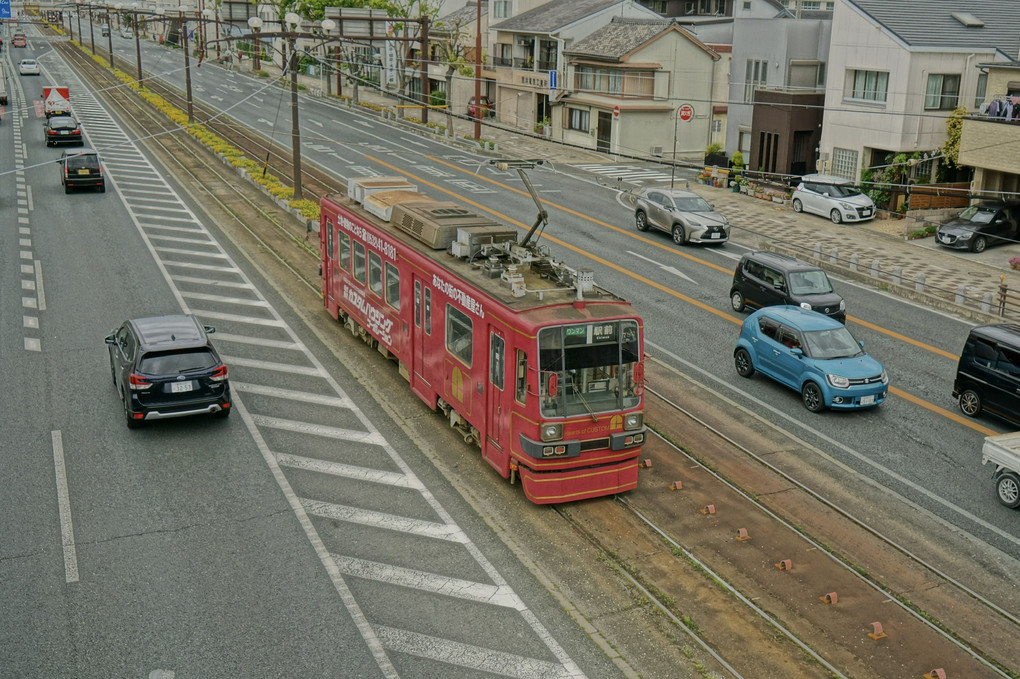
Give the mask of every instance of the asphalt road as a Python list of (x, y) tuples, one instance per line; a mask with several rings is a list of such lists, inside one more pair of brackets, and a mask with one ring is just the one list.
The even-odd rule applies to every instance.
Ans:
[[(476, 676), (481, 670), (523, 676), (619, 676), (619, 669), (584, 635), (546, 590), (466, 504), (417, 447), (276, 294), (272, 283), (203, 220), (203, 208), (145, 153), (53, 54), (39, 48), (47, 77), (69, 84), (90, 144), (104, 152), (108, 191), (63, 194), (53, 160), (60, 150), (45, 147), (30, 105), (41, 78), (16, 80), (15, 108), (0, 129), (0, 144), (11, 150), (0, 163), (0, 197), (6, 217), (0, 251), (5, 283), (0, 300), (0, 325), (5, 486), (0, 559), (3, 675), (24, 677), (195, 676)], [(226, 359), (237, 398), (232, 418), (172, 420), (128, 431), (111, 383), (103, 337), (126, 317), (183, 311), (218, 327), (214, 339)]]

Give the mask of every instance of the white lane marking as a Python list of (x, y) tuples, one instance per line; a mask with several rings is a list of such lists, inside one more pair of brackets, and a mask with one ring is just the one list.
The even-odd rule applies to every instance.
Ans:
[(20, 281), (22, 290), (29, 291), (34, 291), (36, 287), (34, 280), (28, 279), (23, 279)]
[(405, 137), (401, 137), (402, 140), (417, 146), (424, 147), (428, 148), (428, 145), (417, 140), (412, 138)]
[(25, 315), (23, 318), (23, 328), (39, 328), (39, 321), (38, 317)]
[(65, 569), (65, 579), (67, 583), (77, 582), (79, 578), (68, 489), (61, 430), (55, 430), (50, 432), (54, 459), (59, 518), (61, 527), (62, 544)]
[(307, 513), (318, 517), (404, 533), (432, 539), (437, 539), (465, 545), (469, 539), (458, 526), (400, 516), (366, 509), (307, 499), (300, 499)]
[(352, 619), (386, 679), (399, 679), (399, 674), (393, 666), (376, 634), (357, 601), (351, 592), (304, 509), (301, 502), (283, 473), (273, 453), (266, 443), (253, 417), (247, 410), (241, 400), (236, 399), (233, 406), (240, 414), (270, 470), (319, 558)]
[(246, 282), (224, 281), (220, 281), (212, 279), (174, 275), (173, 277), (174, 281), (192, 283), (211, 286), (237, 288), (238, 289), (247, 289), (255, 291), (254, 286)]
[(19, 246), (22, 247), (32, 247), (32, 242), (30, 238), (19, 238)]
[[(160, 260), (164, 267), (173, 267), (190, 268), (199, 270), (214, 271), (236, 274), (239, 274), (239, 270), (233, 266), (218, 266), (206, 264), (202, 264), (177, 260)], [(168, 279), (172, 277), (168, 273)], [(142, 228), (141, 223), (138, 227)], [(157, 256), (153, 253), (154, 258)]]
[(313, 377), (322, 377), (321, 371), (317, 368), (313, 366), (302, 366), (291, 364), (266, 361), (232, 356), (224, 354), (222, 357), (223, 362), (230, 368), (239, 367), (246, 367), (298, 375), (303, 375)]
[(479, 673), (485, 672), (497, 676), (512, 677), (516, 679), (562, 679), (583, 676), (579, 670), (571, 671), (565, 667), (552, 663), (421, 634), (380, 625), (374, 627), (375, 633), (388, 650), (463, 667)]
[(25, 337), (24, 340), (24, 346), (25, 350), (30, 351), (41, 352), (41, 341), (37, 338), (29, 338)]
[(675, 275), (697, 285), (699, 284), (688, 276), (674, 267), (668, 266), (650, 258), (644, 256), (632, 251), (627, 251), (628, 254), (653, 264), (664, 271)]
[(191, 299), (197, 299), (207, 301), (212, 301), (246, 306), (269, 307), (269, 302), (259, 299), (247, 299), (202, 293), (182, 291), (182, 295)]
[[(661, 352), (687, 368), (722, 386), (735, 392), (773, 413), (778, 418), (784, 420), (796, 428), (807, 431), (823, 440), (831, 446), (839, 449), (863, 463), (914, 490), (929, 499), (964, 517), (1016, 545), (1020, 545), (1020, 537), (1012, 535), (969, 512), (879, 463), (872, 460), (862, 453), (830, 437), (751, 395), (664, 348), (646, 340), (646, 344)], [(873, 485), (895, 495), (899, 499), (952, 529), (959, 528), (874, 479), (864, 476)], [(806, 446), (813, 450), (818, 449), (804, 442)], [(824, 455), (829, 459), (836, 461), (831, 455)]]
[(170, 248), (153, 246), (156, 251), (162, 253), (167, 253), (179, 255), (185, 255), (195, 257), (206, 257), (218, 259), (229, 259), (227, 254), (220, 252), (209, 252), (181, 249), (183, 248)]
[[(190, 312), (202, 318), (213, 319), (273, 327), (285, 327), (286, 325), (282, 320), (276, 319), (268, 319), (237, 315), (204, 310), (194, 310)], [(183, 304), (183, 296), (181, 296), (182, 306), (187, 306)]]
[(331, 556), (342, 574), (455, 598), (494, 605), (505, 608), (515, 608), (521, 602), (509, 589), (485, 583), (480, 583), (414, 569), (334, 554)]
[(386, 444), (385, 439), (377, 432), (360, 431), (293, 420), (262, 415), (253, 415), (252, 419), (260, 426), (269, 428), (308, 434), (328, 438), (351, 441), (380, 446)]
[(207, 245), (212, 246), (216, 243), (207, 239), (184, 238), (179, 236), (173, 236), (167, 235), (153, 234), (150, 238), (153, 240), (173, 242), (174, 243), (183, 243), (199, 245)]
[(20, 269), (22, 274), (34, 274), (35, 269), (32, 264), (21, 264)]
[[(285, 453), (277, 453), (277, 458), (280, 464), (287, 467), (313, 471), (331, 476), (341, 477), (404, 488), (420, 488), (420, 483), (415, 483), (404, 474), (382, 470), (339, 463)], [(312, 513), (317, 513), (310, 509), (307, 501), (305, 501), (306, 510)]]
[(28, 185), (27, 189), (28, 205), (30, 210), (34, 209), (34, 204), (32, 191), (32, 187)]
[(20, 253), (20, 257), (21, 259), (25, 259), (32, 260), (33, 258), (33, 253), (29, 250), (21, 250)]
[(22, 306), (25, 308), (38, 309), (36, 298), (32, 297), (22, 297)]
[[(232, 390), (237, 390), (247, 393), (251, 393), (283, 399), (328, 406), (345, 409), (352, 409), (353, 405), (349, 399), (342, 397), (318, 394), (307, 392), (302, 392), (271, 386), (239, 382), (232, 379), (230, 382)], [(217, 334), (217, 342), (222, 338)]]

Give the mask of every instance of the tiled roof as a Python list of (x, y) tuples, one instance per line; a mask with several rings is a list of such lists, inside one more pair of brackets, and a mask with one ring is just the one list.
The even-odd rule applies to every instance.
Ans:
[[(434, 30), (440, 32), (448, 32), (455, 26), (459, 25), (469, 27), (473, 30), (476, 24), (477, 14), (477, 9), (476, 2), (466, 2), (464, 6), (439, 18), (430, 26), (430, 30)], [(487, 0), (482, 0), (483, 18), (487, 4)]]
[[(1011, 59), (1016, 59), (1020, 50), (1020, 8), (1015, 0), (903, 0), (846, 0), (851, 6), (855, 6), (909, 46), (942, 49), (960, 48), (964, 49), (987, 48), (997, 49)], [(971, 15), (982, 22), (984, 26), (966, 26), (953, 16), (954, 13)]]
[(631, 19), (614, 17), (610, 23), (596, 30), (570, 47), (564, 54), (581, 57), (595, 57), (618, 61), (623, 56), (674, 26), (685, 34), (690, 35), (672, 19)]
[(533, 9), (495, 24), (491, 27), (499, 30), (527, 32), (532, 33), (552, 33), (559, 29), (594, 13), (616, 5), (623, 4), (630, 0), (553, 0)]

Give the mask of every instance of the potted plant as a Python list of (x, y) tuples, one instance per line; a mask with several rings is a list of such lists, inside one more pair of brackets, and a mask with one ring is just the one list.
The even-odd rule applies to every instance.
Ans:
[(536, 133), (543, 136), (551, 136), (551, 121), (549, 117), (545, 117), (536, 123), (534, 127), (535, 134)]

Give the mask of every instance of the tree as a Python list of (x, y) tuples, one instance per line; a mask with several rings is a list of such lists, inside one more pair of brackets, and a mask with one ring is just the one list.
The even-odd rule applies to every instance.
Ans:
[(957, 107), (947, 119), (946, 126), (947, 131), (946, 140), (940, 150), (945, 163), (954, 168), (958, 167), (958, 160), (962, 130), (964, 116), (968, 115), (967, 109), (963, 107)]
[(445, 99), (447, 123), (447, 129), (453, 132), (452, 87), (453, 77), (455, 73), (465, 76), (474, 76), (474, 65), (467, 60), (468, 47), (467, 40), (470, 36), (468, 18), (463, 15), (458, 15), (452, 21), (435, 23), (436, 37), (435, 45), (437, 56), (446, 66), (446, 95)]
[[(394, 66), (397, 76), (397, 91), (407, 99), (409, 84), (417, 75), (418, 69), (427, 62), (431, 55), (422, 53), (423, 46), (420, 41), (422, 24), (418, 21), (409, 22), (396, 20), (400, 18), (415, 19), (426, 19), (431, 23), (436, 19), (442, 7), (442, 0), (391, 0), (383, 6), (395, 20), (393, 23), (393, 37), (406, 39), (395, 43), (395, 62)], [(403, 116), (403, 109), (398, 107), (398, 115)], [(417, 58), (414, 57), (417, 49)]]

